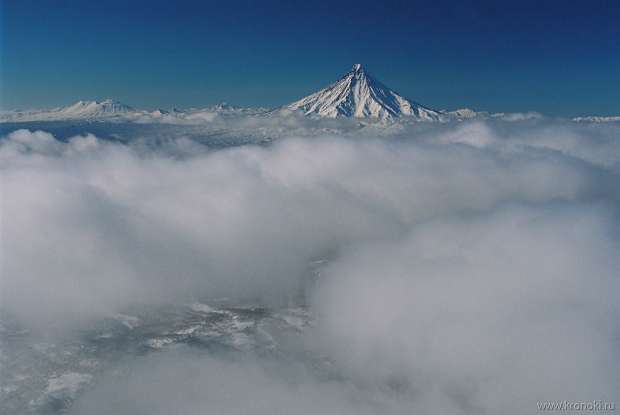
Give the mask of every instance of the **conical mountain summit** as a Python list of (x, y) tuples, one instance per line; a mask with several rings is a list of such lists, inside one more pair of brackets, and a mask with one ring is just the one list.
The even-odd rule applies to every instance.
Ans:
[(332, 118), (341, 117), (391, 119), (409, 116), (421, 120), (432, 121), (442, 119), (439, 112), (407, 99), (395, 92), (367, 73), (362, 64), (355, 64), (350, 71), (336, 82), (321, 90), (286, 106), (289, 110), (299, 110), (308, 115), (315, 115)]

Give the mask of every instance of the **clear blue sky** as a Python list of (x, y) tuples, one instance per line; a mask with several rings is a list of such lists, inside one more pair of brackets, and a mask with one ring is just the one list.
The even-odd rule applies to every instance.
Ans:
[(620, 1), (466, 1), (289, 1), (77, 0), (1, 0), (1, 21), (0, 104), (4, 109), (61, 106), (80, 99), (114, 98), (141, 108), (201, 106), (223, 101), (235, 104), (276, 106), (292, 101), (336, 79), (354, 63), (364, 63), (370, 73), (403, 95), (440, 110), (467, 106), (480, 110), (503, 111), (535, 110), (551, 115), (620, 114)]

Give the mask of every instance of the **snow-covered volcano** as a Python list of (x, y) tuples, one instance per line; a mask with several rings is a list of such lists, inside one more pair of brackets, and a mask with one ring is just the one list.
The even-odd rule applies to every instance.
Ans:
[(102, 119), (106, 120), (125, 119), (135, 118), (146, 112), (140, 111), (118, 101), (110, 99), (100, 101), (94, 101), (82, 100), (67, 106), (46, 110), (26, 110), (8, 111), (0, 114), (0, 122), (18, 122), (41, 121), (84, 120), (97, 120)]
[(107, 99), (103, 101), (79, 101), (72, 105), (59, 109), (58, 114), (59, 116), (69, 118), (94, 118), (106, 116), (124, 115), (135, 111), (134, 108), (115, 100)]
[(348, 117), (388, 119), (409, 116), (422, 120), (438, 120), (442, 118), (439, 112), (407, 99), (387, 87), (367, 73), (361, 64), (355, 64), (349, 72), (336, 82), (321, 90), (286, 106), (289, 110), (300, 110), (307, 115), (316, 115), (333, 118), (338, 117)]

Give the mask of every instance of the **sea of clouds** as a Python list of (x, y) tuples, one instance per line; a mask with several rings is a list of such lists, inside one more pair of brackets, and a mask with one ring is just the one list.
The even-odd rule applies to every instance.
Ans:
[(0, 307), (33, 332), (54, 332), (57, 336), (137, 304), (183, 304), (197, 299), (226, 298), (230, 303), (255, 304), (274, 310), (290, 306), (307, 308), (314, 322), (286, 344), (287, 354), (250, 354), (235, 358), (197, 354), (189, 346), (142, 356), (126, 362), (132, 369), (122, 380), (105, 374), (72, 405), (75, 413), (366, 414), (440, 413), (444, 414), (531, 413), (539, 400), (620, 400), (620, 375), (620, 124), (586, 124), (544, 120), (480, 121), (390, 127), (390, 135), (376, 125), (357, 134), (349, 120), (343, 129), (312, 129), (296, 124), (286, 132), (286, 120), (242, 128), (277, 128), (278, 138), (267, 143), (218, 147), (180, 135), (170, 140), (113, 142), (87, 133), (61, 140), (47, 132), (21, 128), (0, 139), (1, 209), (1, 248)]

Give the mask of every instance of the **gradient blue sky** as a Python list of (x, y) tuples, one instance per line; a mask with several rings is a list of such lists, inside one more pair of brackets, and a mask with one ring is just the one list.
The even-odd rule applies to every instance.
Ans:
[(1, 0), (0, 106), (4, 109), (61, 106), (80, 99), (114, 98), (140, 108), (206, 106), (223, 100), (234, 104), (275, 106), (297, 99), (339, 78), (353, 63), (362, 62), (371, 74), (409, 98), (438, 109), (452, 109), (465, 106), (488, 111), (538, 111), (551, 115), (620, 114), (620, 2), (616, 1), (430, 1), (199, 1), (125, 1)]

